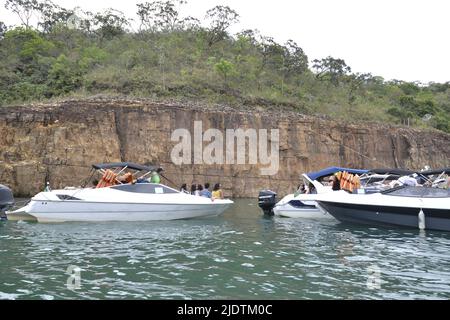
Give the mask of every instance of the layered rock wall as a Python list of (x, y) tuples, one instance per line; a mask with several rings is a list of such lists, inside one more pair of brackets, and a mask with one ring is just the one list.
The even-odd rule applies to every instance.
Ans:
[[(450, 166), (450, 135), (439, 132), (366, 123), (345, 123), (300, 115), (292, 112), (274, 112), (237, 110), (229, 107), (207, 107), (180, 105), (160, 104), (147, 101), (119, 100), (81, 100), (61, 102), (57, 104), (35, 105), (0, 108), (0, 183), (11, 186), (16, 196), (30, 196), (43, 189), (47, 179), (53, 188), (72, 185), (77, 186), (89, 176), (91, 163), (126, 161), (159, 164), (166, 169), (165, 175), (177, 185), (209, 182), (213, 184), (220, 181), (228, 197), (255, 197), (261, 188), (270, 188), (284, 194), (292, 191), (298, 183), (300, 174), (330, 166), (341, 166), (359, 168), (388, 167), (419, 168), (429, 164), (432, 168)], [(279, 172), (271, 176), (261, 175), (262, 164), (186, 164), (180, 166), (173, 164), (170, 154), (177, 142), (170, 141), (174, 129), (185, 128), (194, 135), (194, 121), (201, 121), (203, 131), (213, 128), (225, 133), (225, 129), (269, 129), (279, 129)]]

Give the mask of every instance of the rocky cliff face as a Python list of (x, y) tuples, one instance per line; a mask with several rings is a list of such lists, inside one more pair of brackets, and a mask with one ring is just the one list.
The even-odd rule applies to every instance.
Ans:
[[(343, 123), (300, 115), (290, 112), (245, 111), (224, 107), (207, 108), (196, 106), (160, 104), (145, 101), (100, 100), (68, 101), (56, 104), (36, 105), (0, 108), (0, 183), (10, 186), (16, 195), (30, 196), (43, 189), (46, 180), (50, 181), (52, 187), (77, 186), (89, 176), (91, 163), (129, 161), (141, 163), (149, 162), (159, 164), (166, 169), (165, 175), (179, 185), (187, 183), (221, 182), (227, 196), (236, 197), (255, 197), (261, 188), (270, 188), (284, 194), (292, 191), (298, 183), (300, 174), (333, 165), (359, 168), (380, 167), (420, 168), (428, 164), (433, 168), (450, 165), (450, 135), (439, 132), (434, 132), (376, 124), (360, 123)], [(203, 131), (214, 127), (225, 134), (225, 129), (279, 129), (279, 172), (272, 176), (261, 176), (261, 164), (234, 164), (192, 164), (174, 165), (170, 155), (177, 142), (170, 141), (174, 129), (185, 128), (194, 134), (194, 121), (201, 121)]]

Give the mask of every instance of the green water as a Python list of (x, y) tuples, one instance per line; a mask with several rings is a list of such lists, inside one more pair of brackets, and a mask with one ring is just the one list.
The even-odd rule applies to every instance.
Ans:
[[(218, 218), (193, 220), (139, 223), (78, 223), (44, 224), (21, 222), (0, 222), (0, 299), (229, 299), (446, 299), (450, 298), (450, 233), (420, 232), (416, 230), (369, 228), (340, 224), (332, 220), (326, 222), (280, 218), (263, 218), (254, 200), (237, 200), (233, 207)], [(67, 268), (72, 265), (81, 268), (79, 288), (69, 289)]]

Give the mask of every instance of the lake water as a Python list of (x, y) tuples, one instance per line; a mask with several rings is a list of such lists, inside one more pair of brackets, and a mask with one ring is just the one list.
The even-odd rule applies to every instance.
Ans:
[(417, 230), (372, 228), (341, 224), (333, 220), (324, 222), (308, 220), (263, 217), (255, 200), (237, 200), (234, 206), (218, 218), (177, 221), (138, 223), (76, 223), (44, 224), (24, 222), (0, 221), (0, 299), (215, 299), (450, 299), (450, 233), (430, 231), (421, 232)]

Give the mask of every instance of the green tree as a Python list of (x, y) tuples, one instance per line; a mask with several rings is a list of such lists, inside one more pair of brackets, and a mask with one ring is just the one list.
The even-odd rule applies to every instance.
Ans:
[(373, 77), (372, 77), (371, 73), (356, 73), (349, 76), (348, 77), (349, 88), (348, 93), (348, 101), (351, 106), (355, 101), (356, 99), (356, 91), (360, 89), (365, 85), (368, 85), (371, 81)]
[(4, 35), (7, 31), (8, 29), (4, 22), (0, 21), (0, 40), (3, 39)]
[(111, 8), (101, 12), (96, 13), (93, 18), (93, 25), (99, 28), (96, 30), (102, 39), (105, 38), (110, 39), (125, 33), (125, 28), (129, 25), (129, 21), (122, 12)]
[(257, 46), (258, 42), (257, 37), (258, 39), (259, 33), (257, 30), (250, 29), (246, 29), (236, 34), (238, 40), (244, 40), (254, 46)]
[(18, 17), (22, 24), (27, 29), (31, 27), (31, 19), (34, 15), (38, 15), (42, 9), (44, 4), (36, 0), (6, 0), (4, 7), (13, 13)]
[(430, 82), (426, 88), (428, 90), (434, 93), (443, 93), (450, 89), (450, 81), (448, 81), (444, 83), (440, 83)]
[(62, 53), (56, 60), (52, 66), (49, 72), (48, 84), (50, 88), (51, 95), (58, 95), (67, 93), (72, 91), (80, 87), (82, 78), (78, 65), (71, 61)]
[(70, 18), (75, 18), (75, 11), (66, 9), (59, 6), (48, 1), (43, 7), (41, 12), (42, 16), (41, 20), (37, 25), (42, 28), (43, 32), (49, 33), (54, 27), (58, 25), (62, 25), (67, 26), (67, 22), (68, 22)]
[(450, 117), (447, 115), (441, 114), (439, 115), (433, 119), (433, 126), (439, 130), (449, 133), (450, 133)]
[(94, 17), (94, 13), (87, 11), (81, 9), (77, 7), (74, 13), (73, 17), (75, 21), (72, 22), (74, 23), (76, 28), (88, 34), (92, 33), (95, 24)]
[(191, 29), (199, 25), (199, 21), (192, 17), (186, 17), (184, 18), (180, 17), (178, 6), (188, 3), (183, 0), (168, 0), (166, 1), (155, 1), (136, 4), (138, 8), (137, 14), (141, 22), (140, 29), (147, 30), (154, 32), (159, 31), (166, 32), (170, 32), (178, 30), (182, 30), (185, 28)]
[(232, 25), (239, 22), (239, 14), (228, 6), (216, 6), (213, 8), (208, 10), (205, 19), (210, 20), (210, 24), (207, 30), (207, 42), (209, 47), (227, 38), (228, 36), (227, 29)]
[(399, 102), (401, 107), (405, 109), (412, 110), (414, 110), (416, 107), (416, 100), (411, 96), (406, 96), (404, 95), (400, 97)]
[(234, 66), (233, 63), (222, 58), (219, 62), (214, 65), (214, 68), (219, 74), (223, 79), (226, 85), (228, 85), (228, 80), (230, 76), (234, 70)]
[(31, 29), (26, 29), (22, 27), (17, 27), (17, 28), (10, 30), (6, 33), (2, 42), (8, 47), (7, 62), (7, 68), (23, 76), (29, 77), (36, 73), (42, 66), (42, 62), (41, 57), (46, 57), (51, 56), (52, 51), (55, 47), (53, 43), (47, 40), (37, 32)]
[(92, 68), (99, 65), (104, 62), (108, 55), (106, 51), (94, 45), (82, 49), (80, 54), (80, 58), (78, 62), (78, 66), (81, 72), (87, 72)]
[(387, 112), (388, 114), (395, 117), (395, 118), (399, 119), (402, 124), (409, 124), (410, 120), (414, 118), (414, 116), (412, 112), (408, 110), (406, 110), (402, 108), (394, 107), (392, 107), (387, 110)]
[(292, 40), (288, 40), (284, 46), (285, 50), (284, 57), (285, 71), (287, 76), (298, 75), (302, 74), (308, 70), (308, 58), (301, 47), (298, 46), (297, 43)]
[(273, 38), (269, 37), (263, 37), (258, 45), (259, 51), (261, 55), (261, 64), (259, 70), (259, 74), (266, 68), (277, 71), (284, 70), (284, 57), (286, 50), (284, 47), (275, 42)]
[(343, 59), (336, 59), (330, 56), (320, 60), (313, 60), (313, 68), (316, 72), (316, 79), (328, 81), (334, 85), (338, 86), (341, 80), (347, 75), (351, 72), (351, 68), (347, 65)]
[(420, 92), (420, 88), (417, 84), (409, 82), (399, 81), (398, 85), (401, 90), (407, 95), (415, 95)]
[(414, 111), (417, 116), (422, 117), (426, 116), (427, 115), (434, 115), (438, 113), (438, 109), (434, 101), (430, 99), (426, 99), (426, 100), (416, 102), (414, 106)]

